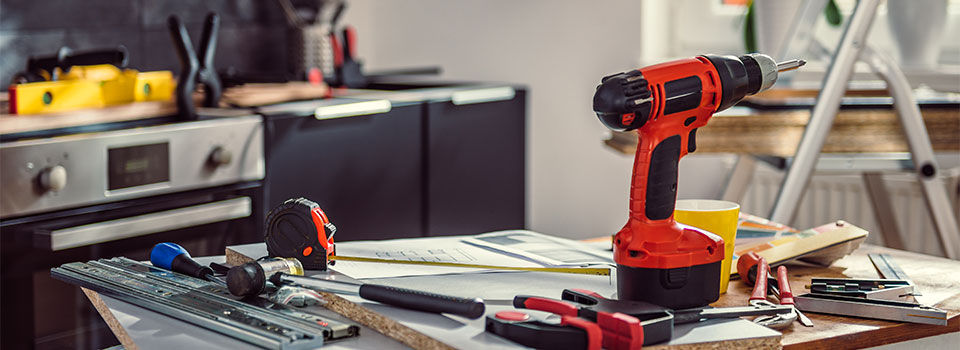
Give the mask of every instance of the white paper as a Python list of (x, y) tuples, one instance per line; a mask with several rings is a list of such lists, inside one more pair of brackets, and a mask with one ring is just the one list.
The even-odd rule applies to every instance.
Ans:
[[(397, 260), (447, 262), (456, 263), (524, 267), (543, 267), (542, 265), (463, 242), (464, 236), (450, 236), (425, 238), (342, 242), (336, 244), (336, 255)], [(432, 275), (502, 271), (485, 269), (405, 264), (396, 264), (339, 260), (329, 268), (355, 279)]]
[(526, 230), (506, 230), (465, 237), (464, 242), (501, 252), (549, 267), (569, 267), (599, 265), (613, 265), (612, 252), (596, 249), (584, 243), (566, 239), (554, 237)]

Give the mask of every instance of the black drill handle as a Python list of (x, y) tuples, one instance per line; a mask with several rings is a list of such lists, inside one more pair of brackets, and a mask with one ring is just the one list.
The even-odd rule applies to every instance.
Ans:
[(485, 306), (482, 300), (478, 298), (464, 298), (395, 287), (372, 284), (363, 284), (359, 289), (359, 295), (365, 299), (404, 308), (433, 313), (446, 313), (474, 319), (481, 317), (485, 311)]
[[(678, 164), (681, 153), (681, 135), (673, 135), (652, 146), (648, 164), (637, 162), (637, 172), (647, 171), (646, 183), (637, 183), (639, 178), (635, 177), (633, 186), (644, 186), (645, 190), (644, 205), (644, 215), (650, 220), (664, 220), (672, 217), (676, 202), (678, 174)], [(639, 149), (638, 157), (642, 156)], [(644, 139), (641, 135), (641, 144)], [(634, 201), (642, 199), (634, 198)]]

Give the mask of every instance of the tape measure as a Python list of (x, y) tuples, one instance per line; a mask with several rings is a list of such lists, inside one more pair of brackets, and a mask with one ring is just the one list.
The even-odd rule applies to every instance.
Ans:
[(568, 267), (570, 268), (558, 267), (526, 267), (506, 266), (475, 264), (444, 262), (399, 260), (363, 257), (341, 256), (334, 255), (328, 258), (332, 261), (336, 261), (340, 260), (347, 261), (370, 262), (375, 263), (400, 264), (438, 266), (468, 268), (487, 269), (517, 271), (546, 272), (595, 275), (610, 276), (610, 268)]
[(375, 263), (420, 265), (499, 270), (564, 273), (610, 276), (610, 268), (570, 267), (523, 267), (427, 261), (416, 261), (335, 255), (334, 235), (337, 230), (317, 203), (302, 197), (288, 200), (270, 211), (267, 216), (265, 239), (269, 256), (280, 257), (294, 257), (301, 262), (304, 268), (314, 270), (326, 270), (328, 264), (334, 264), (337, 260)]
[(335, 247), (333, 238), (337, 228), (332, 224), (324, 212), (316, 202), (302, 198), (289, 199), (269, 212), (266, 221), (265, 241), (267, 246), (268, 254), (275, 257), (293, 257), (300, 261), (305, 269), (326, 270), (328, 263), (333, 263), (327, 258), (334, 254)]

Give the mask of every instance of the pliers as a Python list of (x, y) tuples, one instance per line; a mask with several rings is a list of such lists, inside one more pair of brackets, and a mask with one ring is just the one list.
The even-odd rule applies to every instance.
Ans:
[(762, 316), (788, 313), (792, 311), (792, 307), (776, 305), (756, 307), (752, 306), (712, 308), (698, 308), (675, 310), (645, 302), (639, 301), (608, 299), (595, 292), (581, 289), (567, 289), (562, 292), (562, 299), (578, 304), (578, 315), (583, 318), (594, 319), (597, 312), (615, 313), (619, 312), (639, 319), (643, 329), (643, 345), (651, 345), (670, 340), (673, 336), (674, 326), (687, 323), (698, 322), (709, 319), (728, 318), (735, 318), (747, 316)]
[[(783, 266), (778, 266), (777, 279), (769, 276), (770, 267), (766, 260), (755, 253), (751, 252), (740, 257), (738, 264), (738, 271), (743, 271), (741, 275), (747, 283), (754, 279), (754, 288), (750, 300), (750, 305), (775, 305), (766, 300), (767, 291), (772, 291), (780, 300), (780, 305), (789, 307), (793, 310), (788, 314), (757, 317), (754, 322), (773, 328), (781, 328), (789, 326), (793, 320), (798, 319), (803, 326), (813, 327), (812, 321), (795, 307), (793, 296), (787, 275), (787, 268)], [(769, 284), (776, 282), (776, 287)]]
[[(786, 274), (786, 267), (781, 265), (778, 269), (778, 288), (780, 300), (780, 305), (790, 305), (793, 309), (790, 313), (767, 316), (761, 316), (754, 319), (755, 323), (774, 329), (780, 329), (790, 326), (794, 320), (798, 319), (798, 312), (794, 306), (793, 297)], [(761, 257), (757, 266), (757, 276), (753, 291), (749, 300), (750, 305), (755, 306), (770, 306), (774, 304), (767, 300), (767, 288), (769, 272), (770, 268), (765, 259)]]

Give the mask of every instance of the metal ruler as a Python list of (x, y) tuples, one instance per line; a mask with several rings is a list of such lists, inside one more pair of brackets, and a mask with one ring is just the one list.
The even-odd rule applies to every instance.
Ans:
[(849, 316), (935, 325), (947, 325), (947, 315), (946, 311), (931, 307), (896, 301), (869, 299), (823, 294), (810, 293), (794, 297), (797, 308), (804, 311)]
[(264, 300), (255, 300), (259, 307), (235, 300), (225, 288), (214, 283), (174, 273), (129, 259), (120, 257), (95, 261), (70, 263), (51, 269), (51, 275), (55, 278), (103, 293), (124, 301), (225, 335), (264, 348), (281, 349), (310, 349), (322, 346), (324, 341), (357, 336), (359, 328), (355, 325), (328, 320)]
[(333, 255), (328, 258), (332, 261), (353, 261), (379, 263), (421, 265), (469, 268), (517, 271), (545, 272), (558, 273), (578, 274), (610, 276), (610, 268), (570, 267), (526, 267), (506, 266), (475, 264), (445, 262), (429, 261), (419, 261), (388, 259)]

